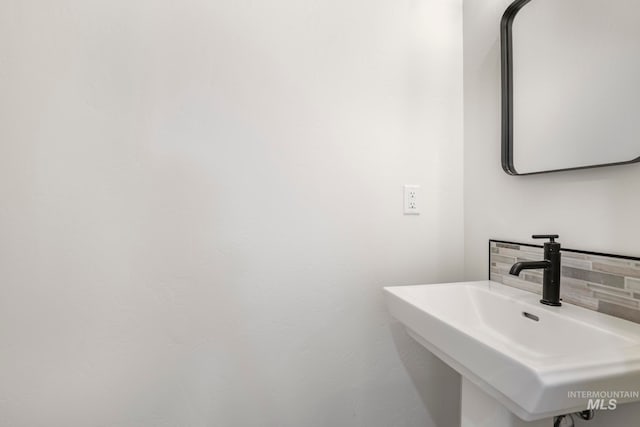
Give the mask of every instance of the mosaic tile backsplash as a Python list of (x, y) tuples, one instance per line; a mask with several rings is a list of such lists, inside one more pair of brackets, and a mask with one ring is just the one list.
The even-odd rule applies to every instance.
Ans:
[[(588, 254), (562, 249), (561, 296), (563, 301), (638, 323), (640, 323), (640, 259), (629, 259), (612, 256)], [(506, 285), (541, 294), (542, 290), (542, 270), (525, 270), (517, 277), (509, 274), (509, 270), (515, 262), (539, 260), (543, 259), (543, 248), (517, 243), (507, 243), (491, 240), (489, 244), (490, 270), (490, 279)]]

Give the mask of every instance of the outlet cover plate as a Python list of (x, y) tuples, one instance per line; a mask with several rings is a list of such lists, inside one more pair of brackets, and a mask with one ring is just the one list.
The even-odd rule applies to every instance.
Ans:
[(420, 215), (420, 185), (404, 185), (404, 215)]

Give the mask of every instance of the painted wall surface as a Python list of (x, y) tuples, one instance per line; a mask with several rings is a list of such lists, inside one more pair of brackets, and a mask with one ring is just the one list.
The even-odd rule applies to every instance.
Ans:
[[(502, 171), (500, 160), (500, 58), (499, 27), (500, 17), (512, 0), (493, 0), (489, 1), (465, 1), (463, 6), (464, 32), (464, 147), (465, 275), (467, 279), (487, 279), (487, 242), (489, 238), (531, 242), (530, 235), (536, 233), (559, 233), (562, 244), (569, 248), (640, 256), (640, 227), (637, 222), (640, 203), (637, 189), (640, 182), (640, 165), (597, 169), (518, 177), (509, 176)], [(637, 424), (640, 409), (622, 406), (615, 412), (599, 415), (599, 422), (584, 424), (594, 426), (601, 425), (626, 427)]]
[[(342, 0), (279, 0), (270, 2), (183, 0), (24, 0), (0, 2), (0, 426), (7, 427), (317, 426), (448, 427), (457, 424), (459, 376), (411, 340), (387, 315), (380, 289), (386, 285), (462, 280), (461, 246), (463, 242), (462, 151), (462, 6), (460, 0), (386, 1)], [(402, 216), (402, 184), (423, 185), (423, 215)]]

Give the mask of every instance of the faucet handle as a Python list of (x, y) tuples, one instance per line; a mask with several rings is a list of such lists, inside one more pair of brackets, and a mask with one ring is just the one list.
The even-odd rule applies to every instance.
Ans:
[(553, 235), (532, 235), (532, 238), (535, 239), (550, 239), (550, 241), (551, 243), (555, 243), (555, 239), (560, 237), (556, 234)]

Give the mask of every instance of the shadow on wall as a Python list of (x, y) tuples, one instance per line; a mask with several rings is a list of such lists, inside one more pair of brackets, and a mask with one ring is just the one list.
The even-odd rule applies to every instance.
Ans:
[[(429, 426), (438, 427), (448, 427), (460, 425), (460, 375), (421, 345), (414, 340), (407, 334), (403, 325), (395, 320), (389, 324), (393, 340), (400, 359), (417, 392), (421, 399), (430, 421)], [(450, 411), (453, 404), (455, 411)]]

